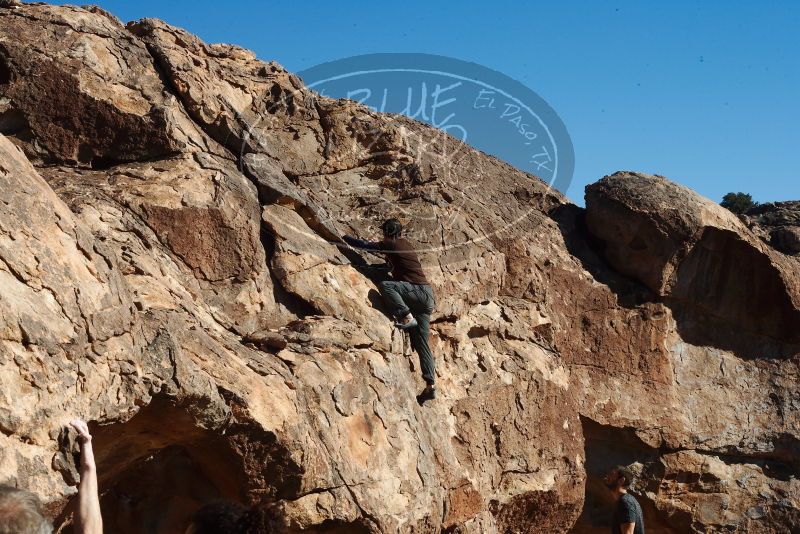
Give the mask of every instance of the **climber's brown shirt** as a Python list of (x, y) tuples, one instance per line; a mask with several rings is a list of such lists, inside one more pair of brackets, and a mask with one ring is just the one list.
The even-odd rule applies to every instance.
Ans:
[(428, 284), (428, 282), (417, 255), (413, 247), (408, 240), (401, 238), (386, 238), (379, 242), (379, 251), (386, 253), (386, 257), (392, 268), (392, 275), (395, 280), (406, 281), (415, 284)]

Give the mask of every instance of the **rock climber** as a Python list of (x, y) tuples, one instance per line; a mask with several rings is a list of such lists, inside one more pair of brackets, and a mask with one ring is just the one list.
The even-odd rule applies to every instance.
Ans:
[(631, 470), (623, 466), (617, 466), (610, 471), (604, 479), (604, 483), (611, 492), (616, 502), (615, 508), (612, 518), (612, 534), (645, 534), (642, 510), (638, 502), (628, 491), (633, 481), (634, 476)]
[(427, 384), (425, 388), (416, 398), (420, 405), (429, 400), (435, 399), (435, 380), (433, 356), (429, 346), (430, 318), (435, 306), (434, 295), (412, 244), (402, 236), (403, 226), (397, 219), (392, 218), (385, 221), (380, 227), (383, 233), (383, 240), (376, 242), (363, 240), (350, 236), (343, 236), (343, 240), (350, 246), (375, 252), (385, 254), (391, 267), (392, 280), (384, 281), (379, 284), (380, 291), (395, 318), (395, 326), (410, 334), (412, 347), (418, 354), (423, 378)]

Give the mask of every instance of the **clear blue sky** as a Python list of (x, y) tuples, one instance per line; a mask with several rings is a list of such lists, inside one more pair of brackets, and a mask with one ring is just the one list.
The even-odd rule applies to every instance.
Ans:
[(664, 175), (718, 201), (728, 191), (749, 191), (758, 202), (800, 198), (800, 2), (675, 1), (669, 2), (514, 2), (374, 1), (307, 2), (279, 0), (210, 2), (206, 1), (98, 0), (98, 4), (125, 21), (154, 16), (197, 34), (207, 42), (230, 42), (252, 49), (263, 59), (276, 61), (296, 72), (325, 61), (371, 52), (426, 52), (469, 60), (499, 71), (527, 85), (549, 102), (566, 124), (575, 146), (576, 168), (568, 196), (581, 205), (584, 186), (615, 170), (636, 170)]

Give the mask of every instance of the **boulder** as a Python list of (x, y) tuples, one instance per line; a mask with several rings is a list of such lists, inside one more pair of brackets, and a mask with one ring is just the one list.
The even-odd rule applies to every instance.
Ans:
[(688, 189), (659, 176), (619, 172), (587, 187), (587, 224), (589, 231), (603, 242), (605, 257), (618, 271), (644, 284), (673, 308), (686, 336), (697, 340), (728, 337), (726, 345), (744, 354), (795, 354), (800, 340), (800, 283), (795, 262), (765, 245), (731, 212)]
[(797, 255), (800, 251), (800, 201), (787, 201), (761, 204), (749, 210), (743, 217), (744, 221), (752, 231), (777, 250), (789, 255)]

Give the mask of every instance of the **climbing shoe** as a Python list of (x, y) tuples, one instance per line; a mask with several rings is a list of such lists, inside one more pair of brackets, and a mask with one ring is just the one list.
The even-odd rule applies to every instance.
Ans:
[(436, 391), (434, 387), (428, 387), (424, 388), (423, 392), (416, 396), (416, 400), (421, 407), (426, 401), (430, 400), (434, 400), (436, 397)]
[(417, 320), (412, 316), (411, 320), (407, 322), (395, 322), (396, 327), (402, 330), (410, 330), (418, 326)]

